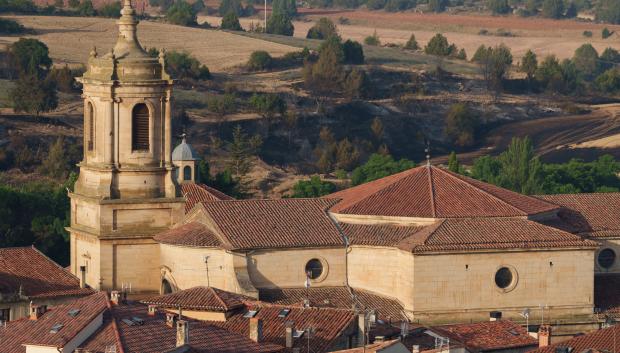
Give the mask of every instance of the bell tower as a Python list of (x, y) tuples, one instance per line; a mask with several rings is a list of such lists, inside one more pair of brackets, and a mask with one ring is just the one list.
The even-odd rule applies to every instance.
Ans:
[(153, 235), (174, 225), (183, 215), (184, 200), (180, 195), (171, 158), (171, 98), (173, 82), (165, 71), (164, 51), (160, 51), (158, 57), (150, 57), (139, 43), (137, 36), (138, 21), (130, 0), (124, 0), (121, 16), (118, 21), (119, 35), (114, 48), (101, 56), (94, 47), (90, 54), (86, 72), (79, 80), (83, 84), (84, 114), (84, 156), (79, 165), (80, 175), (71, 196), (71, 224), (69, 228), (71, 239), (71, 270), (75, 275), (84, 265), (87, 285), (97, 289), (115, 289), (130, 285), (134, 292), (158, 292), (160, 287), (159, 260), (159, 247), (152, 239)]

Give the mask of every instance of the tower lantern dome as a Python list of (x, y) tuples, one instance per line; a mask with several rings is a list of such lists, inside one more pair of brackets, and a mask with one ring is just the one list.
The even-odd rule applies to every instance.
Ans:
[(172, 162), (177, 168), (177, 179), (178, 183), (196, 182), (196, 163), (199, 159), (197, 154), (193, 148), (187, 143), (185, 133), (182, 136), (182, 142), (177, 146), (175, 148), (172, 153)]

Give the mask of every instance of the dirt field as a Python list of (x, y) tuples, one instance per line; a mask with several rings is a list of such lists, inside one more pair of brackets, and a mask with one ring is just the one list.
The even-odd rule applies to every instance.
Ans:
[[(267, 50), (273, 55), (278, 56), (298, 49), (283, 45), (264, 41), (215, 30), (207, 30), (144, 21), (139, 26), (139, 37), (143, 46), (148, 47), (154, 46), (177, 50), (186, 50), (194, 55), (214, 72), (220, 72), (230, 67), (246, 62), (251, 52), (258, 49)], [(51, 56), (56, 64), (68, 63), (73, 64), (86, 62), (91, 47), (96, 45), (100, 53), (104, 53), (112, 48), (116, 40), (117, 32), (115, 20), (111, 19), (92, 18), (36, 16), (15, 16), (17, 20), (27, 27), (34, 28), (38, 34), (33, 36), (47, 44), (50, 49)], [(0, 46), (15, 42), (19, 37), (0, 37)]]
[[(357, 10), (353, 11), (336, 11), (300, 9), (310, 21), (294, 21), (295, 37), (304, 37), (314, 21), (321, 17), (331, 17), (336, 23), (339, 17), (348, 18), (350, 25), (337, 25), (343, 38), (361, 41), (376, 30), (383, 43), (405, 43), (413, 32), (422, 46), (438, 32), (444, 33), (448, 39), (459, 47), (464, 47), (470, 57), (480, 45), (495, 45), (504, 43), (510, 47), (517, 61), (529, 49), (543, 56), (553, 53), (560, 58), (572, 57), (575, 49), (585, 43), (590, 42), (600, 51), (610, 46), (620, 50), (620, 37), (617, 33), (606, 40), (601, 39), (600, 32), (605, 25), (569, 20), (559, 20), (467, 15), (405, 13), (388, 13), (380, 11)], [(504, 37), (478, 34), (482, 28), (494, 34), (499, 28), (514, 33), (515, 37)], [(199, 21), (207, 21), (212, 24), (219, 25), (221, 19), (213, 16), (200, 16)], [(261, 21), (257, 18), (250, 19), (241, 19), (242, 26), (248, 29), (250, 22)], [(583, 33), (587, 29), (595, 35), (591, 38), (584, 38)], [(620, 26), (606, 25), (611, 30), (620, 32)]]

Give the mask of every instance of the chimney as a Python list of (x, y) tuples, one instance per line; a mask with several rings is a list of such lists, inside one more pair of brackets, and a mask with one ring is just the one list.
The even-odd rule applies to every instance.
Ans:
[[(262, 319), (254, 317), (250, 319), (249, 325), (250, 333), (249, 331), (249, 336), (251, 340), (258, 343), (262, 342), (263, 338), (263, 324)], [(287, 330), (287, 334), (288, 336), (288, 332)]]
[(149, 304), (148, 307), (148, 316), (155, 316), (157, 311), (157, 306), (152, 304)]
[(80, 288), (86, 288), (86, 266), (80, 266)]
[(364, 314), (363, 312), (358, 314), (358, 347), (362, 347), (366, 345), (366, 330), (368, 325), (367, 321), (367, 317), (365, 313)]
[(46, 312), (47, 308), (45, 305), (36, 305), (31, 302), (29, 308), (30, 311), (29, 316), (30, 320), (37, 320)]
[(189, 344), (189, 322), (185, 320), (179, 320), (178, 319), (177, 324), (176, 346), (177, 347), (181, 347)]
[(420, 353), (420, 346), (418, 345), (413, 345), (412, 348), (412, 353)]
[(294, 326), (293, 322), (288, 322), (286, 323), (285, 334), (285, 339), (286, 345), (285, 343), (286, 348), (292, 348), (293, 346), (293, 338)]
[(172, 328), (173, 328), (177, 320), (177, 318), (176, 314), (168, 312), (166, 314), (166, 325)]
[(122, 301), (122, 293), (118, 291), (114, 290), (115, 291), (111, 291), (110, 295), (110, 299), (113, 305), (119, 305)]
[(500, 311), (491, 311), (490, 314), (490, 321), (496, 321), (501, 320), (502, 316), (502, 312)]
[(548, 325), (541, 325), (538, 332), (539, 346), (540, 347), (546, 347), (550, 345), (551, 335), (551, 327)]

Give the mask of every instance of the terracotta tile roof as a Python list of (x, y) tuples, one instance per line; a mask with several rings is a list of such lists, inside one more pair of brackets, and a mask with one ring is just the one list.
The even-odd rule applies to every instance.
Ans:
[(527, 331), (520, 325), (508, 320), (501, 320), (497, 321), (490, 321), (475, 323), (446, 325), (430, 327), (430, 330), (442, 336), (450, 338), (451, 341), (455, 341), (462, 344), (471, 352), (478, 352), (512, 348), (529, 347), (533, 347), (538, 345), (538, 341), (529, 335)]
[(225, 245), (219, 237), (205, 225), (198, 222), (191, 222), (171, 229), (158, 234), (153, 238), (155, 241), (166, 244), (194, 247), (224, 247)]
[(20, 286), (23, 295), (32, 299), (37, 299), (70, 296), (82, 296), (94, 293), (93, 290), (86, 288), (80, 288), (79, 279), (50, 259), (33, 247), (18, 247), (14, 248), (0, 248), (0, 293), (9, 294), (19, 293)]
[(386, 224), (369, 225), (367, 224), (355, 224), (341, 223), (340, 226), (346, 236), (348, 237), (350, 244), (355, 245), (389, 246), (393, 246), (406, 239), (425, 228), (424, 226), (405, 226)]
[[(383, 342), (379, 342), (368, 345), (367, 344), (365, 348), (361, 347), (350, 349), (334, 351), (334, 353), (378, 353), (383, 351), (388, 348), (393, 347), (397, 345), (402, 344), (400, 340), (396, 339), (395, 340), (391, 340)], [(404, 350), (408, 352), (408, 350), (403, 346)]]
[(185, 210), (185, 214), (192, 210), (194, 206), (198, 203), (218, 201), (223, 200), (232, 200), (233, 198), (213, 188), (203, 184), (195, 183), (184, 183), (180, 185), (182, 194), (186, 199)]
[(220, 234), (233, 249), (285, 248), (296, 247), (345, 246), (337, 228), (325, 211), (334, 204), (335, 200), (317, 199), (281, 199), (279, 200), (254, 200), (222, 201), (203, 204), (208, 216), (212, 219)]
[(491, 219), (479, 218), (477, 219), (450, 219), (442, 220), (401, 241), (397, 246), (401, 249), (415, 253), (422, 253), (440, 251), (456, 251), (498, 249), (577, 248), (598, 248), (598, 243), (588, 240), (583, 240), (578, 236), (528, 220), (516, 218), (499, 218)]
[[(391, 319), (395, 321), (406, 319), (402, 305), (398, 300), (386, 297), (367, 291), (359, 289), (352, 289), (356, 304), (363, 309), (373, 309), (377, 311), (377, 316), (384, 320)], [(308, 291), (311, 307), (327, 307), (345, 309), (352, 309), (354, 302), (351, 294), (347, 288), (343, 287), (311, 287)], [(306, 297), (306, 288), (285, 288), (281, 289), (259, 289), (259, 299), (263, 301), (281, 305), (302, 306)]]
[(145, 304), (154, 304), (162, 307), (175, 308), (180, 305), (183, 309), (206, 310), (213, 311), (226, 312), (243, 307), (245, 301), (254, 301), (257, 299), (246, 296), (221, 290), (216, 288), (211, 287), (199, 286), (169, 294), (163, 295), (140, 301)]
[(563, 207), (557, 215), (564, 224), (557, 225), (565, 229), (577, 233), (581, 233), (595, 238), (616, 237), (620, 237), (620, 193), (586, 193), (580, 194), (542, 195), (537, 197)]
[[(130, 303), (122, 305), (113, 306), (110, 311), (110, 315), (106, 316), (103, 328), (89, 338), (81, 347), (91, 349), (93, 353), (105, 353), (100, 348), (115, 344), (116, 340), (113, 336), (118, 335), (118, 341), (122, 342), (122, 348), (124, 352), (157, 353), (170, 351), (176, 347), (176, 327), (172, 328), (165, 325), (165, 315), (160, 311), (154, 316), (147, 316), (147, 306), (137, 303)], [(258, 344), (250, 340), (247, 332), (239, 334), (217, 327), (208, 323), (195, 320), (189, 320), (189, 327), (191, 352), (202, 353), (231, 353), (235, 352), (250, 353), (258, 353), (277, 352), (281, 351), (283, 347), (267, 343)], [(129, 326), (121, 320), (137, 316), (145, 322), (141, 325)]]
[[(315, 332), (310, 337), (311, 353), (326, 352), (336, 339), (340, 337), (346, 329), (357, 323), (357, 317), (352, 311), (328, 308), (316, 308), (290, 307), (260, 303), (253, 304), (247, 303), (247, 310), (257, 310), (256, 318), (263, 319), (263, 341), (285, 347), (285, 330), (287, 322), (293, 322), (295, 330), (302, 330), (308, 328), (314, 328)], [(243, 317), (243, 311), (230, 316), (226, 321), (215, 321), (208, 323), (242, 335), (247, 335), (249, 331), (249, 319)], [(293, 346), (303, 352), (307, 352), (307, 332), (302, 337), (295, 339)], [(291, 309), (286, 317), (278, 317), (283, 308)]]
[(569, 340), (564, 341), (530, 351), (530, 353), (555, 353), (557, 347), (572, 347), (572, 352), (579, 353), (594, 350), (612, 352), (618, 352), (619, 350), (620, 325), (615, 325), (613, 326), (583, 335), (575, 337)]
[(329, 195), (324, 197), (341, 200), (329, 211), (344, 214), (370, 215), (404, 217), (443, 218), (484, 217), (508, 217), (523, 216), (550, 211), (559, 207), (536, 198), (523, 195), (450, 172), (441, 168), (422, 166)]
[[(37, 320), (31, 320), (27, 318), (20, 319), (8, 322), (6, 327), (0, 327), (0, 342), (2, 342), (2, 353), (22, 353), (26, 352), (25, 344), (56, 347), (62, 347), (70, 341), (101, 313), (107, 308), (107, 295), (103, 292), (94, 294), (78, 299), (72, 302), (51, 308)], [(64, 326), (56, 333), (49, 332), (55, 324), (61, 324)], [(71, 309), (79, 309), (80, 311), (78, 315), (74, 317), (68, 314)]]

